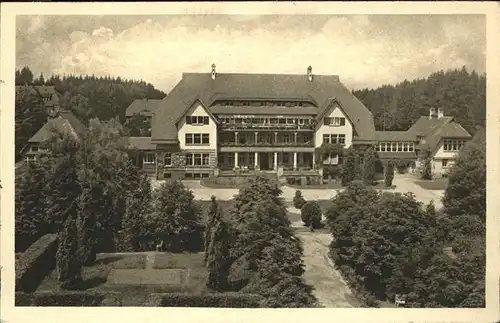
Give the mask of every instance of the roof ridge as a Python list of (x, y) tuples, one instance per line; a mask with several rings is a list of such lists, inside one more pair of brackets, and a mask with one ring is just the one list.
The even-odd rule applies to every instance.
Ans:
[[(254, 76), (258, 75), (267, 76), (302, 76), (306, 77), (309, 76), (305, 73), (301, 74), (302, 73), (291, 73), (287, 74), (279, 73), (225, 73), (217, 72), (216, 75), (230, 75), (234, 76), (236, 75), (240, 76), (247, 75)], [(183, 76), (196, 75), (204, 75), (211, 76), (211, 72), (183, 72), (182, 74)], [(316, 77), (331, 77), (336, 78), (340, 80), (339, 75), (335, 74), (313, 74), (313, 78)]]

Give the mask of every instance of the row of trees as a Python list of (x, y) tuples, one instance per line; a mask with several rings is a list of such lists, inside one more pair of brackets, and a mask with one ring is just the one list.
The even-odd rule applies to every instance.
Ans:
[[(333, 200), (333, 206), (327, 210), (327, 224), (333, 235), (330, 253), (335, 263), (354, 287), (364, 293), (371, 306), (379, 300), (393, 300), (396, 294), (405, 294), (411, 307), (484, 307), (485, 253), (485, 178), (486, 172), (484, 135), (478, 135), (460, 154), (449, 176), (449, 184), (443, 200), (444, 210), (437, 211), (432, 203), (425, 207), (410, 194), (380, 193), (361, 183), (351, 183), (345, 191), (338, 194)], [(444, 252), (451, 247), (452, 253)]]
[(365, 89), (353, 91), (353, 93), (373, 113), (376, 130), (406, 130), (422, 115), (428, 115), (430, 107), (441, 107), (445, 109), (446, 115), (452, 116), (471, 133), (475, 133), (477, 126), (485, 126), (486, 114), (486, 74), (480, 75), (474, 71), (469, 71), (464, 67), (460, 69), (434, 72), (426, 78), (410, 81), (406, 80), (395, 85), (385, 85), (375, 89)]
[(312, 288), (303, 281), (304, 265), (302, 259), (302, 244), (295, 235), (286, 214), (286, 206), (280, 197), (281, 191), (275, 182), (265, 177), (257, 176), (249, 181), (239, 192), (235, 199), (235, 206), (224, 217), (213, 198), (206, 234), (208, 240), (206, 244), (207, 251), (206, 258), (209, 275), (208, 285), (220, 289), (229, 288), (236, 289), (242, 292), (262, 295), (265, 300), (264, 307), (312, 307), (317, 306), (317, 301), (312, 294)]

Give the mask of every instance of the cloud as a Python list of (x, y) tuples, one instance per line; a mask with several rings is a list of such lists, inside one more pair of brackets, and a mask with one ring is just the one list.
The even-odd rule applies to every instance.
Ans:
[(66, 26), (64, 32), (59, 29), (57, 36), (50, 37), (50, 31), (56, 27), (46, 26), (48, 19), (36, 18), (24, 29), (20, 26), (17, 49), (18, 64), (29, 65), (35, 72), (110, 75), (133, 79), (142, 79), (167, 92), (178, 82), (183, 72), (209, 72), (211, 63), (216, 63), (219, 72), (278, 73), (305, 73), (307, 66), (313, 65), (313, 73), (338, 75), (350, 87), (375, 87), (424, 76), (444, 68), (458, 68), (464, 65), (484, 72), (485, 35), (480, 22), (467, 23), (467, 19), (444, 19), (430, 25), (435, 29), (416, 33), (416, 28), (423, 28), (420, 22), (402, 24), (398, 19), (373, 19), (369, 16), (325, 17), (312, 22), (311, 17), (295, 16), (258, 17), (254, 16), (231, 16), (227, 19), (213, 19), (184, 16), (159, 19), (153, 17), (134, 20), (133, 25), (123, 22), (127, 17), (118, 17), (110, 23), (99, 25), (103, 20), (95, 19), (85, 24), (85, 29), (75, 22), (60, 25)]

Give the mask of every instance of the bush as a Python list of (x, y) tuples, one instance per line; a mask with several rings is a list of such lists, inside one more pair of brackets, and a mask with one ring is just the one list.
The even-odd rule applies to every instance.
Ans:
[(302, 209), (303, 206), (306, 202), (302, 195), (300, 190), (296, 190), (295, 195), (293, 199), (293, 204), (296, 209)]
[(56, 234), (49, 234), (40, 238), (25, 251), (16, 262), (16, 281), (15, 285), (16, 291), (34, 292), (45, 277), (48, 274), (55, 268), (56, 263), (55, 258), (57, 250), (57, 244), (58, 238)]
[(60, 291), (51, 291), (49, 292), (40, 292), (29, 294), (17, 292), (15, 298), (15, 302), (16, 306), (122, 306), (122, 296), (120, 293), (110, 292), (106, 293), (94, 292)]
[(311, 202), (306, 202), (303, 206), (301, 210), (301, 218), (305, 225), (308, 226), (312, 225), (314, 229), (315, 228), (319, 228), (321, 224), (322, 213), (320, 205), (317, 202), (313, 201), (309, 201)]
[(394, 176), (394, 167), (392, 162), (389, 162), (386, 167), (385, 174), (385, 186), (387, 187), (391, 187)]
[(201, 295), (197, 295), (178, 293), (172, 293), (164, 294), (154, 293), (149, 295), (149, 298), (147, 302), (147, 306), (178, 307), (200, 307), (207, 308), (205, 307), (226, 308), (259, 308), (263, 299), (261, 296), (253, 294), (227, 293), (218, 293)]

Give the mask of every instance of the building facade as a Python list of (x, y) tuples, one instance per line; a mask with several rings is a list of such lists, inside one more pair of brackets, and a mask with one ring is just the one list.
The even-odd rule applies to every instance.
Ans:
[(466, 141), (470, 140), (470, 134), (451, 117), (444, 116), (443, 109), (430, 108), (429, 116), (422, 116), (408, 131), (375, 131), (372, 113), (340, 82), (338, 75), (313, 75), (311, 66), (304, 75), (246, 74), (218, 74), (213, 64), (211, 73), (184, 73), (182, 79), (163, 100), (136, 100), (131, 105), (126, 116), (141, 115), (151, 117), (152, 136), (145, 138), (130, 138), (131, 146), (142, 153), (141, 167), (158, 178), (195, 179), (212, 176), (227, 176), (252, 173), (257, 171), (276, 173), (279, 177), (296, 176), (323, 177), (323, 167), (342, 164), (342, 152), (317, 154), (318, 149), (327, 145), (335, 145), (345, 149), (374, 147), (381, 161), (404, 160), (413, 172), (418, 169), (424, 156), (432, 158), (433, 173), (444, 174), (453, 163), (457, 153)]

